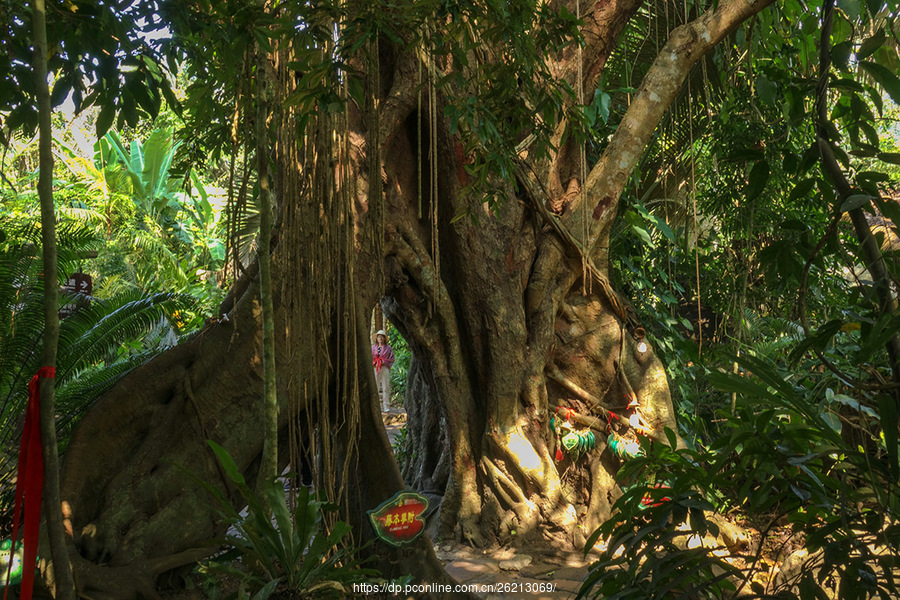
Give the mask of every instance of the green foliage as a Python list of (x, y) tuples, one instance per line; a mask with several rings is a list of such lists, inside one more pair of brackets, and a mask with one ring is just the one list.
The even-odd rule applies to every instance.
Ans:
[[(792, 375), (765, 361), (748, 357), (738, 359), (754, 376), (717, 372), (709, 378), (719, 389), (741, 395), (736, 416), (720, 413), (727, 426), (715, 442), (692, 449), (677, 449), (674, 435), (668, 431), (669, 443), (645, 444), (645, 456), (625, 462), (618, 475), (620, 482), (633, 484), (616, 503), (617, 514), (589, 538), (588, 549), (600, 540), (608, 544), (585, 581), (580, 597), (613, 598), (666, 598), (670, 597), (733, 598), (740, 588), (744, 598), (822, 598), (825, 588), (843, 598), (890, 598), (900, 593), (893, 570), (900, 561), (900, 486), (891, 469), (887, 448), (877, 435), (879, 414), (847, 397), (828, 392), (820, 397), (807, 382), (791, 382)], [(710, 552), (721, 547), (714, 541), (720, 530), (705, 513), (737, 508), (759, 521), (764, 535), (777, 523), (786, 521), (794, 535), (803, 538), (812, 561), (792, 578), (777, 578), (764, 585), (752, 576), (764, 567), (761, 552)], [(850, 426), (866, 434), (860, 445), (841, 436), (842, 429)]]
[[(339, 520), (327, 525), (323, 513), (335, 510), (335, 506), (315, 499), (307, 488), (301, 486), (294, 491), (291, 500), (293, 511), (289, 507), (282, 479), (277, 478), (264, 484), (259, 495), (251, 490), (231, 457), (221, 446), (209, 441), (226, 474), (239, 493), (241, 500), (235, 507), (217, 487), (198, 480), (214, 499), (223, 519), (230, 527), (222, 543), (233, 550), (208, 563), (208, 569), (237, 578), (240, 585), (235, 597), (264, 600), (277, 589), (286, 589), (310, 598), (344, 598), (352, 592), (352, 583), (359, 583), (378, 575), (376, 570), (362, 567), (363, 562), (354, 557), (361, 549), (348, 549), (344, 546), (351, 526)], [(239, 565), (230, 562), (236, 558), (240, 559)]]
[[(79, 263), (79, 267), (93, 276), (95, 296), (108, 298), (125, 292), (150, 294), (170, 292), (191, 296), (197, 303), (184, 311), (178, 325), (184, 332), (201, 326), (206, 317), (215, 312), (225, 292), (217, 285), (224, 267), (224, 196), (193, 171), (188, 174), (175, 172), (173, 164), (179, 144), (171, 129), (152, 129), (144, 142), (135, 139), (126, 144), (117, 132), (111, 132), (94, 144), (94, 157), (85, 157), (63, 140), (56, 139), (58, 167), (55, 174), (54, 195), (58, 213), (62, 218), (92, 230), (99, 240), (90, 250), (97, 257)], [(30, 145), (16, 142), (11, 164), (16, 167), (9, 185), (0, 188), (3, 199), (0, 216), (21, 227), (38, 223), (37, 204), (33, 191), (34, 174), (21, 169), (28, 164)]]
[[(77, 112), (92, 106), (101, 107), (96, 125), (98, 135), (102, 136), (118, 119), (118, 126), (135, 126), (140, 118), (157, 116), (164, 97), (171, 105), (178, 105), (168, 81), (161, 70), (162, 55), (146, 41), (145, 33), (157, 29), (157, 5), (151, 2), (120, 4), (77, 1), (48, 2), (47, 21), (48, 46), (53, 50), (47, 58), (49, 71), (54, 79), (50, 102), (55, 108), (70, 96)], [(0, 70), (5, 76), (0, 82), (0, 142), (7, 143), (9, 133), (21, 131), (30, 138), (37, 126), (34, 76), (32, 70), (31, 4), (19, 0), (0, 3)], [(176, 65), (169, 56), (169, 68)]]
[[(108, 133), (98, 144), (98, 156), (109, 156), (114, 150), (116, 160), (105, 159), (103, 163), (116, 165), (131, 180), (131, 193), (139, 218), (136, 231), (149, 234), (134, 243), (153, 251), (154, 241), (161, 237), (165, 245), (158, 251), (164, 253), (167, 248), (169, 261), (173, 261), (175, 256), (186, 254), (190, 255), (190, 262), (207, 271), (214, 271), (222, 267), (225, 252), (219, 225), (219, 212), (211, 205), (211, 198), (204, 185), (192, 170), (189, 179), (172, 171), (173, 161), (179, 145), (175, 140), (171, 129), (158, 129), (151, 132), (144, 143), (134, 139), (127, 149), (116, 132)], [(189, 195), (181, 191), (190, 182), (195, 193)]]
[[(667, 367), (685, 448), (676, 448), (676, 440), (646, 446), (644, 457), (625, 462), (617, 477), (626, 491), (616, 504), (617, 514), (590, 539), (608, 544), (582, 587), (581, 597), (614, 598), (894, 598), (899, 594), (895, 570), (900, 561), (900, 490), (898, 486), (896, 393), (878, 385), (892, 378), (884, 343), (899, 331), (896, 313), (883, 314), (850, 225), (839, 221), (836, 235), (825, 237), (836, 212), (860, 208), (868, 212), (879, 240), (890, 241), (900, 223), (896, 202), (896, 109), (889, 103), (897, 88), (896, 4), (838, 2), (827, 103), (837, 158), (853, 179), (854, 192), (840, 199), (820, 167), (814, 123), (820, 16), (804, 2), (786, 1), (736, 32), (733, 46), (724, 43), (714, 57), (721, 70), (704, 68), (703, 94), (693, 93), (694, 110), (663, 128), (636, 175), (633, 192), (624, 194), (611, 240), (610, 256), (618, 286), (635, 299), (651, 345)], [(707, 511), (744, 515), (763, 537), (780, 527), (806, 546), (810, 562), (770, 581), (755, 575), (767, 571), (770, 548), (712, 553), (717, 529)], [(697, 333), (681, 308), (695, 304), (698, 294), (710, 315), (723, 314), (727, 325), (698, 345)], [(810, 271), (804, 293), (811, 335), (804, 334), (797, 300), (804, 270)], [(899, 279), (892, 251), (885, 252), (894, 283)], [(840, 373), (826, 369), (812, 351), (820, 352)]]
[[(58, 438), (63, 448), (78, 418), (93, 400), (109, 389), (122, 377), (168, 345), (169, 317), (178, 309), (184, 310), (192, 308), (191, 300), (171, 293), (144, 295), (129, 291), (105, 300), (68, 294), (60, 294), (60, 306), (76, 303), (79, 307), (75, 314), (60, 321), (60, 342), (56, 366), (56, 401)], [(0, 378), (0, 481), (9, 482), (15, 462), (16, 433), (20, 432), (19, 422), (28, 398), (28, 383), (40, 366), (44, 324), (42, 303), (44, 282), (41, 273), (40, 233), (34, 226), (21, 230), (3, 228), (0, 234)], [(97, 246), (97, 239), (89, 229), (69, 224), (58, 229), (59, 275), (53, 285), (58, 285), (75, 270), (82, 254)], [(0, 505), (5, 506), (9, 498), (3, 496)]]
[(412, 353), (405, 339), (400, 334), (389, 322), (387, 332), (390, 340), (390, 344), (395, 356), (395, 361), (390, 371), (390, 378), (392, 402), (396, 400), (401, 404), (403, 403), (405, 396), (410, 363), (412, 357)]

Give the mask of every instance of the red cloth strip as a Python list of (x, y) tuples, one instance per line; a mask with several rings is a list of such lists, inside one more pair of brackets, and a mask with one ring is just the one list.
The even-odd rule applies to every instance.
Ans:
[[(55, 367), (45, 367), (40, 368), (29, 384), (29, 397), (18, 462), (11, 551), (14, 551), (17, 539), (21, 513), (24, 507), (23, 538), (23, 571), (20, 595), (20, 600), (32, 600), (37, 552), (44, 469), (40, 427), (40, 401), (39, 386), (40, 378), (55, 378)], [(8, 599), (9, 585), (4, 589), (4, 600)], [(11, 554), (9, 566), (11, 570), (12, 560)], [(6, 576), (8, 581), (10, 574), (9, 570)]]

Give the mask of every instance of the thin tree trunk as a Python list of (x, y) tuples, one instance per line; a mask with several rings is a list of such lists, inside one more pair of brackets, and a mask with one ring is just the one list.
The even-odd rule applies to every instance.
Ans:
[[(838, 206), (855, 191), (836, 159), (829, 140), (828, 116), (826, 101), (831, 61), (830, 43), (834, 14), (834, 0), (825, 0), (822, 10), (822, 28), (820, 54), (820, 74), (817, 92), (817, 132), (819, 153), (824, 173), (832, 182), (837, 193), (834, 206)], [(879, 304), (879, 312), (882, 317), (896, 312), (897, 304), (882, 253), (861, 207), (848, 211), (861, 248), (865, 266), (873, 280)], [(900, 387), (890, 391), (894, 401), (893, 419), (887, 413), (881, 418), (886, 437), (890, 468), (897, 476), (898, 464), (896, 440), (898, 423), (896, 416), (900, 409)], [(894, 384), (900, 384), (900, 336), (895, 333), (885, 343)], [(892, 436), (895, 442), (890, 442)]]
[[(34, 52), (34, 66), (39, 117), (39, 168), (38, 193), (41, 207), (45, 327), (44, 332), (42, 366), (55, 367), (57, 354), (59, 334), (56, 233), (55, 228), (55, 214), (52, 190), (53, 164), (50, 97), (47, 81), (47, 48), (45, 6), (44, 0), (35, 0), (33, 10), (35, 47)], [(55, 424), (54, 378), (41, 377), (40, 382), (40, 425), (44, 466), (43, 498), (56, 587), (56, 598), (75, 600), (75, 589), (67, 553), (61, 512), (58, 451)]]
[(278, 410), (276, 388), (275, 335), (271, 272), (272, 199), (269, 178), (267, 130), (268, 104), (267, 55), (263, 47), (258, 47), (257, 75), (256, 151), (260, 202), (260, 228), (258, 250), (260, 281), (260, 299), (261, 303), (264, 382), (265, 425), (263, 448), (258, 487), (278, 476)]

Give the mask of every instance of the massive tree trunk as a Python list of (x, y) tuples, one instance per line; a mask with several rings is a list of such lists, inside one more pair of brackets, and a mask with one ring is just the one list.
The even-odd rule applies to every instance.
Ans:
[[(599, 162), (581, 170), (581, 151), (562, 135), (568, 124), (558, 123), (557, 151), (547, 160), (519, 153), (516, 183), (505, 183), (505, 202), (496, 212), (485, 208), (482, 191), (468, 187), (460, 141), (443, 115), (444, 99), (437, 87), (418, 91), (419, 55), (381, 41), (378, 76), (371, 79), (366, 109), (349, 111), (343, 126), (307, 135), (301, 156), (289, 109), (273, 117), (283, 123), (275, 151), (276, 192), (283, 214), (273, 259), (279, 356), (279, 426), (286, 444), (292, 426), (321, 441), (324, 450), (350, 468), (330, 483), (354, 490), (341, 496), (361, 538), (372, 536), (363, 512), (404, 486), (380, 424), (367, 340), (369, 319), (364, 309), (379, 301), (414, 353), (406, 399), (414, 460), (405, 466), (405, 485), (444, 496), (439, 517), (443, 536), (476, 544), (562, 542), (577, 547), (609, 515), (618, 491), (613, 477), (619, 461), (607, 448), (599, 425), (595, 450), (557, 460), (558, 440), (548, 423), (558, 406), (606, 422), (608, 411), (631, 415), (635, 398), (649, 436), (662, 439), (664, 428), (676, 429), (663, 367), (643, 341), (633, 313), (609, 285), (606, 243), (621, 192), (645, 145), (694, 63), (737, 25), (772, 0), (722, 0), (716, 9), (673, 31)], [(218, 527), (202, 496), (177, 465), (228, 489), (203, 441), (212, 438), (233, 454), (239, 467), (253, 477), (262, 449), (260, 330), (255, 274), (240, 281), (222, 312), (230, 316), (135, 372), (90, 409), (68, 447), (61, 491), (73, 512), (75, 561), (81, 589), (123, 590), (112, 597), (148, 595), (156, 576), (208, 553), (204, 543)], [(640, 6), (637, 0), (604, 0), (579, 6), (587, 47), (550, 58), (556, 75), (591, 91), (625, 24)], [(382, 567), (411, 571), (426, 581), (438, 581), (432, 550), (426, 542), (382, 562)], [(288, 92), (294, 76), (277, 57), (274, 72)], [(325, 157), (309, 149), (338, 139), (337, 151)], [(312, 424), (325, 418), (335, 435), (314, 432)], [(330, 241), (329, 251), (319, 252), (318, 239)], [(318, 179), (297, 171), (299, 165), (319, 174)], [(321, 350), (329, 360), (307, 362)], [(318, 192), (316, 202), (295, 201)], [(338, 300), (320, 295), (336, 289)]]
[[(579, 170), (580, 153), (571, 136), (562, 141), (566, 123), (558, 125), (560, 151), (550, 160), (534, 160), (522, 152), (517, 186), (495, 214), (482, 205), (482, 195), (467, 188), (460, 142), (443, 119), (430, 140), (417, 132), (432, 107), (399, 100), (404, 92), (399, 83), (388, 100), (403, 108), (383, 123), (388, 223), (386, 233), (386, 312), (408, 340), (416, 358), (407, 394), (413, 462), (405, 468), (409, 483), (424, 488), (445, 487), (441, 524), (443, 536), (477, 544), (565, 540), (579, 547), (590, 532), (609, 515), (618, 490), (613, 477), (619, 461), (600, 443), (591, 453), (555, 460), (558, 441), (547, 424), (556, 407), (570, 408), (583, 415), (605, 417), (608, 410), (631, 417), (635, 400), (649, 436), (664, 440), (664, 428), (677, 429), (664, 373), (628, 307), (609, 286), (606, 244), (620, 194), (646, 143), (695, 62), (739, 23), (770, 2), (728, 2), (673, 31), (604, 154), (588, 173)], [(623, 1), (585, 5), (583, 36), (592, 43), (583, 54), (563, 53), (555, 64), (557, 72), (574, 86), (591, 90), (621, 30), (640, 3)], [(425, 168), (417, 182), (416, 157), (425, 154)], [(398, 68), (392, 80), (404, 82), (411, 76)], [(443, 115), (440, 95), (427, 97)], [(463, 212), (480, 218), (451, 220)]]

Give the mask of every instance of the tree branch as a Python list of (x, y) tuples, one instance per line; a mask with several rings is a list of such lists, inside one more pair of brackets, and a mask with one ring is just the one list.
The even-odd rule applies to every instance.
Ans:
[(590, 198), (589, 203), (577, 200), (572, 209), (562, 218), (568, 230), (572, 230), (585, 216), (585, 211), (591, 211), (591, 225), (587, 248), (593, 250), (605, 229), (615, 216), (618, 200), (637, 162), (663, 116), (675, 99), (691, 69), (701, 57), (745, 20), (771, 4), (775, 0), (732, 0), (720, 2), (717, 9), (709, 11), (693, 22), (675, 29), (643, 80), (640, 88), (601, 159), (589, 173), (582, 198)]

